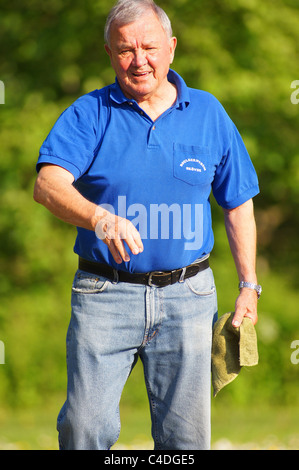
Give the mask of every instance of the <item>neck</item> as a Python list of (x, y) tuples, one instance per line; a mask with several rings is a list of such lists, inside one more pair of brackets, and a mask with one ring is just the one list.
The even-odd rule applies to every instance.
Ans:
[(163, 92), (147, 98), (143, 97), (137, 101), (138, 105), (144, 110), (153, 121), (157, 120), (159, 116), (160, 116), (168, 109), (174, 104), (177, 98), (177, 89), (175, 85), (167, 81), (167, 89), (164, 89)]

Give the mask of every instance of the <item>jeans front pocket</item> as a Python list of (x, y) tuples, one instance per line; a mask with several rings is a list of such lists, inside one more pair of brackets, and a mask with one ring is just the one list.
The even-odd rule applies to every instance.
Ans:
[(94, 294), (102, 292), (105, 290), (109, 283), (110, 282), (106, 278), (89, 273), (78, 270), (75, 276), (72, 288), (73, 293), (86, 294)]
[(190, 290), (195, 294), (199, 296), (208, 296), (214, 294), (216, 290), (213, 273), (213, 271), (209, 268), (199, 273), (191, 278), (186, 279), (186, 283)]

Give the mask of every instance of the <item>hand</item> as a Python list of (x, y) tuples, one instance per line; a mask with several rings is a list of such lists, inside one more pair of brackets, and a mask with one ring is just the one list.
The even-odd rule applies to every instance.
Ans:
[(120, 264), (124, 261), (129, 261), (130, 257), (125, 247), (124, 241), (135, 256), (143, 251), (143, 246), (140, 235), (136, 228), (129, 220), (115, 215), (107, 211), (105, 211), (103, 216), (101, 216), (96, 225), (95, 232), (98, 238), (100, 238), (108, 247), (116, 263)]
[(242, 288), (240, 294), (237, 299), (235, 305), (235, 314), (232, 323), (235, 328), (239, 327), (242, 322), (244, 317), (247, 317), (251, 319), (254, 325), (258, 322), (257, 307), (257, 300), (258, 300), (256, 291), (246, 288)]

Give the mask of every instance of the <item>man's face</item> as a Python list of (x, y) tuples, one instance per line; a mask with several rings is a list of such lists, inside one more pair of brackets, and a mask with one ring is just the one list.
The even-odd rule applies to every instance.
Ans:
[(106, 45), (105, 48), (110, 57), (112, 66), (114, 69), (123, 92), (127, 98), (133, 98), (138, 102), (162, 95), (164, 88), (167, 84), (167, 76), (169, 67), (173, 60), (176, 43), (176, 38), (170, 39), (162, 27), (160, 21), (153, 12), (149, 12), (135, 22), (122, 26), (116, 24), (112, 24), (110, 36), (110, 47)]

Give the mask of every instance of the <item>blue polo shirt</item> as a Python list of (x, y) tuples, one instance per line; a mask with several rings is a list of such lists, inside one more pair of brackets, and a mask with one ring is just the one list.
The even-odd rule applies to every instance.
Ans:
[(37, 167), (44, 163), (50, 163), (60, 166), (72, 173), (75, 179), (74, 185), (84, 197), (116, 214), (131, 220), (141, 234), (144, 246), (143, 253), (131, 257), (130, 261), (119, 265), (115, 263), (107, 247), (94, 232), (78, 227), (74, 251), (83, 258), (108, 264), (122, 270), (132, 272), (146, 272), (156, 270), (171, 270), (185, 266), (212, 252), (214, 242), (211, 218), (210, 198), (211, 190), (219, 205), (227, 209), (236, 208), (259, 193), (257, 176), (247, 151), (237, 129), (217, 99), (207, 92), (189, 88), (177, 73), (170, 69), (168, 79), (177, 86), (178, 94), (177, 102), (154, 122), (138, 105), (134, 100), (127, 99), (122, 92), (117, 80), (114, 84), (80, 97), (61, 115), (41, 147)]

